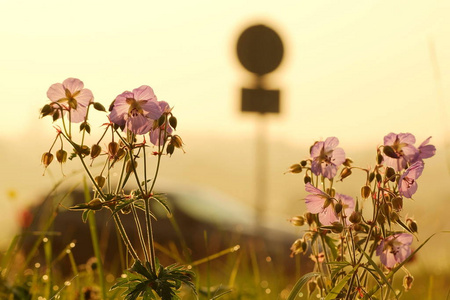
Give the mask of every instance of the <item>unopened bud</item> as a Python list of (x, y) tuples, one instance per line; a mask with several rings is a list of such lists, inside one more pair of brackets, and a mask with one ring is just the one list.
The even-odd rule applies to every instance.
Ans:
[(342, 223), (338, 222), (333, 222), (332, 225), (331, 231), (334, 233), (341, 233), (343, 231), (343, 227)]
[(177, 118), (172, 115), (169, 119), (169, 123), (172, 128), (176, 129), (177, 125)]
[(126, 152), (123, 148), (119, 148), (118, 152), (117, 150), (116, 159), (119, 160), (120, 160), (125, 156)]
[(94, 102), (93, 105), (96, 110), (106, 112), (106, 110), (104, 106), (102, 104), (98, 102)]
[(341, 181), (352, 174), (352, 172), (350, 168), (346, 167), (347, 168), (342, 169), (340, 176), (340, 179)]
[(411, 231), (413, 233), (417, 233), (418, 231), (418, 226), (415, 220), (414, 220), (410, 218), (409, 217), (406, 221), (406, 223), (408, 227)]
[(361, 188), (361, 194), (362, 198), (366, 199), (370, 197), (371, 193), (371, 189), (370, 186), (366, 185)]
[(300, 163), (301, 166), (304, 167), (307, 165), (307, 161), (306, 160), (302, 160)]
[(305, 215), (305, 218), (308, 225), (312, 225), (315, 221), (314, 216), (312, 213), (307, 212)]
[(409, 290), (413, 287), (412, 286), (414, 280), (413, 276), (409, 275), (406, 275), (403, 279), (403, 286), (406, 292), (407, 291)]
[(86, 122), (82, 122), (80, 125), (80, 131), (86, 130), (85, 131), (90, 134), (91, 130), (89, 123), (85, 121)]
[(399, 157), (399, 156), (396, 152), (391, 146), (386, 145), (384, 146), (383, 147), (383, 153), (387, 156), (391, 158), (398, 159)]
[(94, 210), (99, 210), (103, 208), (103, 202), (98, 198), (94, 198), (96, 199), (92, 199), (88, 204), (89, 209)]
[(377, 218), (377, 222), (381, 225), (383, 225), (386, 221), (386, 219), (384, 215), (380, 213), (379, 213)]
[(308, 297), (314, 292), (317, 286), (317, 282), (314, 280), (310, 280), (308, 283), (308, 287), (307, 285), (308, 291)]
[(292, 165), (291, 165), (289, 169), (286, 173), (290, 173), (297, 174), (302, 172), (302, 168), (300, 164), (294, 164)]
[(94, 144), (91, 148), (91, 158), (93, 159), (99, 156), (101, 152), (101, 150), (102, 150), (100, 145), (96, 144)]
[(172, 155), (174, 152), (175, 148), (173, 144), (171, 143), (170, 143), (167, 145), (166, 152), (168, 155)]
[(303, 246), (302, 248), (303, 240), (301, 239), (297, 239), (291, 246), (290, 248), (291, 252), (290, 257), (294, 257), (294, 255), (298, 254), (303, 252)]
[(385, 174), (387, 179), (391, 181), (392, 182), (394, 182), (396, 178), (395, 177), (396, 172), (395, 171), (393, 168), (389, 167), (387, 167), (386, 170)]
[(106, 182), (106, 178), (102, 176), (98, 176), (94, 178), (96, 179), (95, 180), (97, 184), (100, 188), (104, 188), (102, 187), (104, 186)]
[(353, 163), (353, 160), (350, 158), (346, 158), (343, 164), (345, 166), (350, 168), (352, 163)]
[(397, 197), (393, 198), (391, 202), (392, 202), (393, 209), (397, 211), (401, 211), (403, 206), (403, 198), (401, 197)]
[(383, 157), (380, 152), (379, 154), (378, 152), (377, 157), (377, 164), (380, 165), (383, 161)]
[(306, 184), (311, 182), (311, 177), (309, 175), (305, 175), (304, 179), (304, 183)]
[(67, 152), (65, 150), (61, 149), (59, 149), (56, 153), (56, 157), (58, 162), (61, 163), (65, 163), (67, 159)]
[(339, 202), (335, 204), (334, 209), (335, 213), (338, 214), (342, 211), (343, 206), (341, 202), (339, 200)]
[(372, 171), (369, 175), (369, 183), (370, 183), (374, 180), (375, 176), (375, 173), (373, 172)]
[(390, 203), (385, 202), (385, 203), (382, 204), (381, 208), (384, 215), (384, 216), (389, 217), (391, 213), (392, 209), (392, 207)]
[(397, 213), (394, 211), (393, 210), (390, 214), (390, 219), (391, 221), (396, 223), (400, 218), (399, 217), (398, 213)]
[(382, 181), (382, 177), (378, 172), (375, 177), (376, 177), (376, 181), (379, 183), (383, 182)]
[(44, 117), (53, 113), (54, 109), (48, 104), (46, 104), (41, 110), (41, 117)]
[(108, 145), (108, 152), (110, 156), (111, 158), (112, 156), (112, 158), (116, 156), (119, 149), (119, 144), (116, 142), (110, 142)]
[(174, 145), (177, 148), (182, 148), (183, 142), (180, 136), (178, 135), (173, 135), (171, 138), (171, 139), (170, 143)]
[(296, 216), (292, 218), (289, 221), (295, 226), (303, 226), (305, 223), (305, 218), (302, 216)]
[(359, 224), (361, 222), (362, 216), (360, 212), (358, 211), (353, 211), (349, 218), (349, 221), (353, 224)]
[(135, 169), (136, 171), (137, 166), (137, 162), (135, 161), (132, 162), (130, 159), (127, 163), (126, 168), (126, 172), (129, 174), (133, 172)]
[(53, 158), (53, 154), (49, 152), (47, 152), (42, 155), (41, 162), (45, 165), (43, 166), (48, 167), (51, 162), (52, 162)]
[(158, 127), (161, 127), (166, 121), (166, 116), (163, 114), (158, 120)]

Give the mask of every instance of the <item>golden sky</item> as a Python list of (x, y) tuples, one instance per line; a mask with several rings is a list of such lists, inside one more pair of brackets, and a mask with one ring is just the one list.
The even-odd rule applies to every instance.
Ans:
[[(450, 2), (441, 0), (425, 1), (390, 1), (282, 0), (174, 1), (132, 0), (128, 1), (0, 0), (0, 86), (2, 110), (0, 138), (3, 153), (10, 155), (3, 163), (1, 190), (3, 194), (11, 188), (18, 190), (18, 196), (31, 194), (32, 190), (20, 190), (21, 182), (16, 179), (24, 174), (18, 167), (18, 158), (10, 154), (32, 147), (33, 153), (27, 156), (33, 170), (29, 176), (33, 182), (43, 173), (39, 161), (41, 153), (47, 150), (54, 134), (50, 119), (38, 120), (39, 110), (47, 101), (46, 92), (50, 85), (70, 77), (80, 78), (93, 93), (96, 100), (107, 106), (120, 93), (146, 84), (152, 86), (159, 100), (170, 102), (178, 119), (180, 135), (187, 137), (188, 154), (172, 161), (201, 169), (198, 162), (189, 161), (188, 153), (203, 153), (212, 157), (218, 153), (205, 151), (205, 143), (194, 144), (194, 137), (216, 137), (250, 139), (254, 137), (256, 115), (239, 113), (240, 88), (252, 86), (253, 76), (241, 67), (236, 57), (236, 42), (242, 31), (249, 26), (262, 23), (275, 29), (284, 41), (285, 55), (281, 67), (267, 77), (270, 88), (281, 89), (281, 114), (266, 117), (267, 139), (273, 145), (282, 142), (304, 150), (316, 140), (337, 135), (342, 146), (355, 152), (359, 149), (375, 148), (389, 132), (410, 132), (415, 134), (419, 143), (430, 136), (437, 147), (441, 170), (448, 175), (445, 165), (445, 135), (449, 126), (450, 46)], [(238, 194), (243, 187), (226, 187), (227, 181), (213, 182), (214, 178), (206, 175), (197, 179), (239, 199), (252, 194), (251, 190)], [(243, 185), (253, 183), (252, 172), (242, 171), (248, 178), (241, 182), (229, 182)], [(242, 152), (243, 166), (253, 158), (250, 150)], [(274, 172), (278, 177), (290, 164), (283, 161)], [(299, 152), (299, 156), (286, 160), (294, 162), (305, 157), (308, 152)], [(232, 177), (233, 171), (221, 170)], [(277, 195), (274, 187), (269, 193)]]

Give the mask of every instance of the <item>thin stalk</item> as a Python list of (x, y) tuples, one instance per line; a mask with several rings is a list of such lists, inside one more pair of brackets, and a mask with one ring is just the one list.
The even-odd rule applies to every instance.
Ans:
[(127, 247), (129, 253), (130, 253), (134, 260), (139, 260), (139, 258), (131, 243), (120, 219), (118, 215), (117, 214), (113, 214), (113, 216), (116, 226), (119, 231), (120, 235), (121, 235), (122, 239)]
[(143, 248), (144, 256), (146, 261), (149, 261), (149, 256), (147, 248), (145, 245), (146, 244), (144, 238), (143, 232), (142, 231), (142, 227), (139, 220), (134, 203), (130, 203), (133, 216), (135, 221), (136, 227), (138, 231), (139, 241), (140, 239), (141, 247)]

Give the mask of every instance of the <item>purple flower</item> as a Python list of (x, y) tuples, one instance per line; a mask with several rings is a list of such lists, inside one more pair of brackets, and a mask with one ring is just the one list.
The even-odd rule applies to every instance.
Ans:
[[(173, 132), (173, 129), (167, 122), (161, 126), (157, 127), (153, 126), (151, 130), (149, 135), (151, 143), (155, 145), (163, 145), (164, 143), (165, 138)], [(172, 112), (171, 111), (171, 109), (168, 103), (164, 101), (159, 101), (158, 104), (160, 108), (160, 109), (163, 114)]]
[(305, 197), (305, 202), (307, 209), (310, 213), (317, 213), (319, 217), (319, 221), (325, 226), (329, 225), (340, 220), (334, 209), (335, 203), (337, 201), (341, 201), (346, 215), (349, 216), (354, 209), (355, 203), (353, 198), (345, 195), (336, 194), (334, 199), (326, 193), (315, 187), (308, 182), (305, 186), (305, 190), (310, 193), (310, 194)]
[(336, 148), (340, 141), (335, 137), (330, 137), (323, 141), (317, 142), (312, 146), (310, 151), (312, 160), (311, 167), (311, 171), (316, 175), (320, 174), (329, 179), (331, 179), (336, 175), (337, 169), (345, 160), (345, 151), (341, 148)]
[(56, 83), (50, 86), (47, 92), (48, 98), (53, 102), (52, 108), (58, 110), (62, 108), (62, 112), (60, 111), (59, 117), (62, 117), (66, 112), (70, 112), (69, 116), (69, 121), (75, 123), (79, 123), (85, 120), (88, 105), (93, 99), (93, 93), (88, 89), (83, 89), (84, 85), (82, 81), (76, 78), (68, 78), (62, 82), (64, 83)]
[(398, 134), (390, 133), (384, 137), (384, 146), (390, 146), (394, 151), (396, 158), (383, 155), (385, 164), (393, 168), (397, 172), (402, 170), (406, 168), (407, 162), (411, 162), (417, 154), (417, 149), (412, 145), (416, 142), (414, 135), (407, 133), (402, 133)]
[(136, 134), (145, 134), (150, 131), (153, 125), (153, 121), (159, 119), (162, 113), (156, 97), (151, 86), (144, 85), (131, 91), (133, 92), (126, 91), (117, 96), (110, 108), (111, 113), (110, 113), (109, 117), (112, 122), (118, 125), (123, 129), (125, 128)]
[(417, 150), (418, 150), (412, 162), (422, 161), (423, 163), (423, 159), (429, 158), (435, 155), (436, 151), (436, 149), (434, 145), (432, 145), (428, 144), (431, 138), (431, 136), (421, 143)]
[(401, 176), (399, 180), (399, 194), (407, 198), (411, 198), (414, 193), (416, 192), (418, 186), (417, 185), (416, 179), (421, 175), (424, 168), (424, 165), (422, 161), (417, 161), (408, 168)]
[(393, 268), (397, 263), (401, 263), (411, 254), (411, 250), (410, 246), (413, 240), (413, 236), (411, 234), (403, 233), (392, 235), (381, 241), (380, 245), (376, 248), (376, 253), (380, 258), (381, 262), (389, 269)]

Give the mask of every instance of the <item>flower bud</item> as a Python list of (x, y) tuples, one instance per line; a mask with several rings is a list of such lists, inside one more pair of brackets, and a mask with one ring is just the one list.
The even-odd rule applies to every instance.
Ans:
[(383, 147), (383, 153), (387, 156), (391, 158), (397, 159), (398, 157), (399, 159), (399, 155), (396, 152), (391, 146), (385, 145)]
[(59, 118), (60, 114), (59, 110), (57, 109), (53, 111), (52, 117), (53, 121), (55, 121)]
[(180, 136), (176, 135), (174, 135), (171, 137), (171, 141), (170, 143), (174, 145), (177, 148), (182, 148), (183, 142)]
[(378, 152), (377, 157), (377, 164), (380, 165), (383, 161), (383, 157), (380, 152), (379, 154)]
[(381, 206), (382, 211), (384, 215), (384, 216), (389, 217), (391, 213), (392, 209), (392, 207), (390, 203), (384, 202)]
[(379, 213), (377, 218), (377, 222), (381, 225), (383, 225), (386, 221), (386, 219), (384, 215), (380, 213)]
[(338, 222), (333, 222), (332, 225), (331, 231), (334, 233), (341, 233), (343, 231), (343, 227), (342, 223)]
[(295, 226), (303, 226), (305, 223), (305, 218), (302, 216), (296, 216), (292, 218), (289, 221)]
[(163, 114), (158, 120), (158, 127), (161, 127), (166, 121), (166, 115)]
[(303, 246), (302, 248), (303, 240), (301, 239), (297, 239), (292, 245), (290, 248), (291, 252), (290, 257), (294, 257), (294, 255), (298, 254), (303, 252)]
[(315, 222), (314, 215), (308, 212), (305, 214), (305, 218), (308, 225), (310, 226)]
[(371, 193), (371, 189), (370, 186), (366, 185), (361, 188), (361, 194), (362, 198), (366, 199), (370, 197)]
[(315, 290), (317, 286), (317, 282), (314, 280), (310, 280), (308, 283), (307, 287), (308, 289), (308, 299), (310, 296)]
[(172, 115), (171, 115), (169, 119), (169, 122), (170, 126), (174, 129), (176, 129), (177, 125), (177, 118)]
[(99, 210), (103, 208), (103, 202), (98, 198), (94, 198), (96, 199), (92, 199), (88, 204), (89, 209), (94, 210)]
[(369, 183), (370, 183), (374, 180), (375, 176), (375, 173), (373, 172), (372, 171), (369, 175)]
[(67, 152), (65, 150), (61, 149), (59, 149), (56, 153), (56, 157), (58, 162), (61, 163), (61, 164), (66, 162), (67, 158)]
[(54, 109), (48, 104), (46, 104), (41, 110), (41, 117), (44, 117), (53, 113)]
[(119, 148), (119, 150), (118, 150), (115, 158), (118, 160), (121, 160), (126, 154), (125, 150), (123, 148)]
[(41, 162), (44, 164), (45, 168), (48, 167), (51, 162), (52, 162), (53, 158), (53, 154), (49, 152), (47, 152), (42, 155)]
[(306, 160), (302, 160), (300, 163), (301, 166), (304, 167), (307, 165), (307, 161)]
[(94, 144), (93, 146), (92, 144), (91, 151), (91, 158), (93, 159), (99, 156), (101, 152), (101, 150), (102, 150), (100, 145), (96, 144)]
[(105, 186), (106, 178), (102, 176), (98, 176), (94, 178), (96, 179), (95, 180), (97, 184), (100, 188), (103, 188), (104, 184)]
[(410, 290), (412, 286), (412, 284), (414, 280), (413, 275), (412, 277), (409, 273), (407, 276), (406, 274), (404, 278), (403, 279), (403, 286), (405, 290), (406, 291)]
[(106, 112), (106, 110), (104, 106), (102, 104), (98, 102), (94, 102), (93, 105), (96, 110)]
[(403, 206), (403, 198), (401, 197), (396, 197), (394, 198), (393, 198), (391, 202), (394, 210), (399, 211), (401, 211)]
[(390, 214), (390, 219), (391, 221), (396, 223), (400, 218), (399, 217), (398, 213), (397, 213), (394, 211), (393, 210)]
[(116, 156), (119, 149), (119, 144), (116, 142), (110, 142), (108, 145), (108, 152), (110, 156), (110, 157), (114, 157)]
[(80, 132), (84, 130), (88, 133), (90, 134), (91, 130), (89, 123), (85, 121), (86, 122), (82, 122), (80, 125)]
[(133, 172), (135, 169), (136, 171), (137, 166), (137, 162), (136, 161), (132, 162), (130, 159), (127, 163), (126, 168), (126, 172), (129, 174)]
[(302, 172), (302, 168), (300, 164), (293, 164), (293, 166), (292, 164), (287, 172), (284, 173), (290, 173), (297, 174)]
[(408, 227), (411, 231), (413, 233), (417, 233), (418, 231), (418, 227), (416, 221), (410, 218), (409, 217), (406, 221), (406, 223)]
[(353, 163), (353, 160), (350, 158), (346, 158), (343, 164), (345, 166), (350, 168), (352, 163)]
[(311, 183), (311, 177), (309, 175), (305, 175), (304, 179), (304, 183), (307, 184), (307, 183)]
[(166, 152), (168, 155), (172, 155), (174, 152), (175, 148), (173, 144), (171, 143), (170, 143), (167, 145)]
[(342, 211), (343, 206), (340, 200), (339, 202), (335, 204), (334, 209), (335, 213), (338, 214)]
[(347, 168), (342, 169), (340, 176), (340, 179), (341, 181), (352, 174), (352, 172), (350, 168), (346, 167)]
[(395, 175), (396, 173), (394, 169), (390, 167), (387, 167), (386, 170), (385, 174), (387, 179), (391, 181), (391, 182), (395, 182)]
[(353, 224), (359, 224), (361, 221), (362, 217), (361, 212), (357, 211), (353, 211), (349, 218), (349, 221)]
[(376, 181), (379, 183), (383, 182), (382, 181), (382, 177), (378, 172), (375, 177), (376, 177)]

